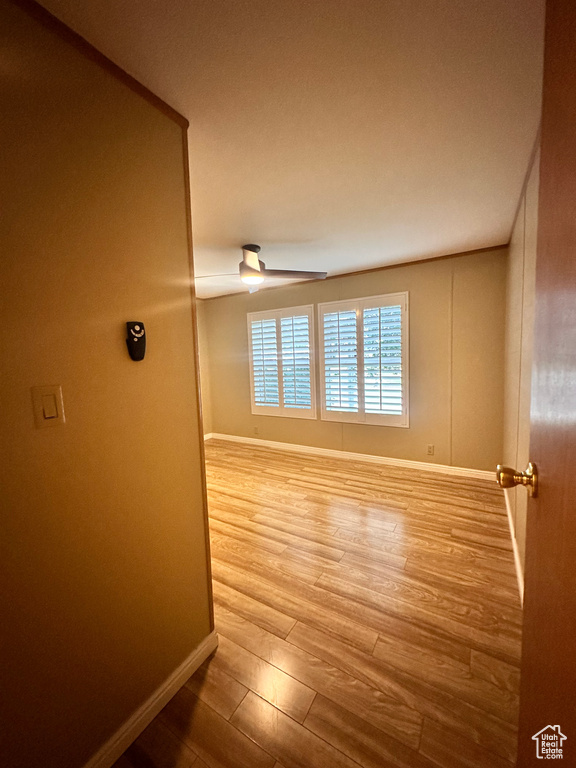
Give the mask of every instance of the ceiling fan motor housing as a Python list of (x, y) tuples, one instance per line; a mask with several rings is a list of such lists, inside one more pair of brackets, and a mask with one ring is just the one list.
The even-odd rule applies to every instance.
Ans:
[(258, 254), (261, 250), (260, 245), (250, 244), (242, 246), (243, 255), (243, 259), (240, 263), (240, 276), (256, 272), (256, 273), (261, 272), (265, 269), (264, 263), (258, 259)]

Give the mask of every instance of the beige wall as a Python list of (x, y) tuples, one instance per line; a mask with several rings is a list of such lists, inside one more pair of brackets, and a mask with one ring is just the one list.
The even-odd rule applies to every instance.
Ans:
[[(182, 128), (97, 65), (6, 0), (0, 0), (0, 27), (3, 31), (1, 136), (2, 150), (0, 245), (0, 394), (3, 412), (0, 433), (0, 604), (1, 628), (0, 764), (12, 768), (80, 768), (210, 632), (200, 448), (187, 244)], [(49, 429), (34, 429), (30, 387), (57, 383), (63, 387), (66, 425)], [(144, 362), (131, 362), (126, 352), (124, 322), (144, 320), (148, 333), (148, 353)]]
[[(506, 343), (504, 449), (504, 463), (523, 471), (529, 460), (530, 405), (534, 312), (535, 275), (538, 205), (539, 159), (538, 154), (531, 169), (525, 193), (522, 198), (511, 238), (507, 279)], [(506, 492), (511, 510), (521, 563), (524, 564), (527, 497), (525, 488), (516, 488)]]
[[(387, 269), (370, 273), (297, 285), (251, 294), (245, 293), (202, 301), (207, 333), (200, 350), (204, 370), (209, 369), (213, 432), (252, 437), (264, 439), (406, 459), (493, 470), (502, 457), (503, 360), (506, 249), (496, 250)], [(410, 429), (265, 416), (251, 415), (246, 318), (247, 312), (387, 293), (408, 290), (410, 295)], [(434, 457), (426, 455), (427, 444), (435, 445)]]

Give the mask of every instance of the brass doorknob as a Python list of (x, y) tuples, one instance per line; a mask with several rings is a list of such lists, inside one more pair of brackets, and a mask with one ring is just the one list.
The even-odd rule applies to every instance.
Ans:
[(520, 472), (507, 466), (497, 465), (496, 476), (498, 484), (503, 488), (510, 488), (519, 485), (524, 485), (528, 490), (529, 496), (536, 497), (538, 492), (538, 477), (536, 465), (530, 462), (524, 472)]

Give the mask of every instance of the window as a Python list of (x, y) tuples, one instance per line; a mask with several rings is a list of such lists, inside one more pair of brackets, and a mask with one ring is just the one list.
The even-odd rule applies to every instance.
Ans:
[(315, 418), (315, 385), (312, 341), (313, 337), (313, 306), (305, 306), (248, 314), (248, 330), (250, 358), (252, 413), (257, 414), (303, 418)]
[(322, 419), (336, 421), (408, 427), (408, 294), (404, 292), (349, 301), (330, 302), (319, 305), (320, 346), (320, 366), (322, 386)]

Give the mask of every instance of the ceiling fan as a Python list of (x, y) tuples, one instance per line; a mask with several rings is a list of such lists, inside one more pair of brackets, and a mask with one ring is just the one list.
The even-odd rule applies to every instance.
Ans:
[[(239, 275), (242, 282), (247, 285), (253, 287), (263, 283), (266, 278), (315, 280), (326, 278), (327, 272), (299, 270), (267, 269), (263, 261), (258, 258), (261, 248), (259, 245), (251, 244), (247, 244), (242, 247), (243, 258), (239, 265)], [(223, 277), (227, 275), (199, 276), (201, 277)]]

